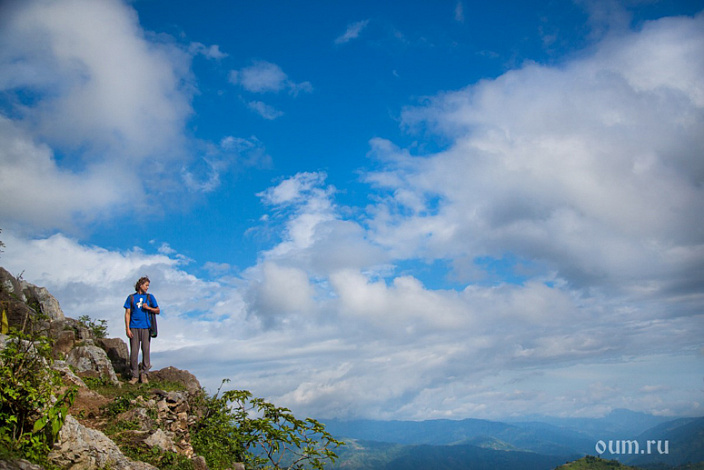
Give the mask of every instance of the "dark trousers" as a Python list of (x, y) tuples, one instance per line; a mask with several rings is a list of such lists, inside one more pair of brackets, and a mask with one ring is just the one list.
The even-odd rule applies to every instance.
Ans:
[[(151, 338), (148, 328), (130, 328), (133, 335), (130, 339), (130, 365), (132, 377), (139, 377), (140, 370), (144, 374), (151, 368), (150, 359), (150, 342)], [(138, 363), (140, 346), (141, 344), (142, 358), (142, 363)]]

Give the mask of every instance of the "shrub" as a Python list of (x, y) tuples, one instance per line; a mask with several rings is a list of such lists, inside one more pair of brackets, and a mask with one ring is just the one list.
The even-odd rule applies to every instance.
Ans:
[(327, 462), (333, 463), (337, 457), (333, 449), (345, 444), (335, 439), (325, 430), (324, 425), (313, 419), (309, 418), (302, 420), (295, 418), (289, 409), (277, 407), (260, 398), (254, 398), (250, 392), (241, 390), (227, 391), (220, 396), (220, 391), (213, 397), (201, 396), (201, 407), (204, 411), (203, 416), (192, 432), (192, 443), (196, 452), (205, 456), (209, 468), (215, 470), (231, 468), (233, 462), (244, 462), (246, 468), (299, 470), (309, 468), (322, 470)]
[(21, 333), (14, 332), (0, 353), (0, 446), (4, 454), (23, 458), (35, 462), (43, 462), (57, 438), (76, 393), (76, 388), (70, 388), (63, 393), (59, 393), (62, 386), (60, 372), (51, 369), (51, 347), (47, 337), (36, 335), (31, 336)]
[(105, 338), (107, 335), (107, 321), (102, 319), (100, 320), (95, 320), (91, 319), (89, 315), (83, 315), (78, 318), (79, 323), (84, 327), (88, 329), (92, 332), (94, 338), (100, 339), (101, 338)]

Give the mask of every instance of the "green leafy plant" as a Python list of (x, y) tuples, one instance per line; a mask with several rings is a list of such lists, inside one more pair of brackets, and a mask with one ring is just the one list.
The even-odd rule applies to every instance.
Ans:
[(289, 409), (277, 407), (260, 398), (254, 398), (250, 392), (242, 390), (235, 390), (221, 393), (219, 389), (214, 397), (202, 397), (204, 414), (192, 433), (192, 443), (197, 453), (204, 455), (209, 467), (215, 470), (229, 468), (233, 462), (244, 462), (246, 468), (284, 470), (316, 469), (322, 470), (327, 463), (333, 463), (337, 457), (334, 449), (345, 444), (328, 433), (322, 423), (310, 418), (303, 420), (296, 418)]
[(89, 315), (83, 315), (78, 318), (79, 323), (84, 327), (88, 329), (92, 332), (94, 338), (105, 338), (107, 335), (108, 326), (107, 328), (107, 320), (100, 319), (98, 320), (93, 320)]
[(76, 388), (71, 388), (60, 394), (62, 385), (60, 373), (51, 368), (51, 347), (49, 341), (45, 336), (24, 334), (13, 331), (11, 336), (0, 353), (0, 447), (5, 455), (17, 456), (35, 462), (44, 462), (52, 445), (56, 440), (76, 394)]

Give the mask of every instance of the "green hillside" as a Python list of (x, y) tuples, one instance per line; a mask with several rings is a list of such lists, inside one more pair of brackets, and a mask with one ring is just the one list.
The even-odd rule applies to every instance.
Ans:
[(624, 470), (638, 470), (638, 467), (626, 466), (615, 460), (607, 460), (592, 456), (586, 456), (576, 461), (568, 463), (556, 468), (559, 470)]

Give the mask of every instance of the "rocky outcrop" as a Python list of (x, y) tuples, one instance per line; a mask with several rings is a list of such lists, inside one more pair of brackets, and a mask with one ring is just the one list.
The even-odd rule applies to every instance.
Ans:
[[(6, 270), (0, 267), (0, 291), (5, 295), (0, 295), (0, 300), (7, 305), (3, 305), (12, 326), (19, 326), (20, 322), (26, 318), (26, 315), (18, 315), (21, 313), (29, 313), (33, 310), (46, 316), (50, 321), (57, 320), (63, 320), (65, 316), (61, 308), (57, 299), (50, 294), (46, 288), (36, 286), (13, 276)], [(16, 320), (18, 324), (12, 325), (12, 320)]]
[(111, 363), (116, 374), (123, 376), (127, 376), (129, 373), (129, 350), (127, 345), (121, 338), (102, 338), (95, 341), (97, 345), (105, 351)]
[(10, 461), (0, 461), (0, 470), (45, 470), (41, 466), (33, 464), (25, 460), (12, 460)]
[(148, 375), (153, 379), (182, 384), (186, 388), (189, 393), (193, 394), (201, 391), (201, 385), (195, 376), (189, 372), (184, 370), (180, 370), (174, 367), (170, 366), (160, 370), (154, 371)]
[(49, 460), (52, 464), (62, 468), (74, 470), (88, 470), (108, 468), (126, 470), (153, 470), (157, 468), (143, 462), (133, 461), (124, 456), (116, 444), (101, 432), (81, 425), (74, 417), (68, 416), (61, 430), (58, 442), (49, 455)]
[(46, 288), (36, 286), (25, 281), (21, 281), (22, 290), (25, 294), (25, 298), (34, 300), (39, 306), (41, 312), (48, 317), (50, 321), (61, 320), (65, 319), (65, 316), (61, 308), (57, 299), (50, 294)]
[[(144, 470), (157, 468), (146, 463), (131, 460), (122, 453), (116, 443), (101, 431), (111, 420), (131, 423), (137, 427), (119, 432), (119, 437), (141, 448), (156, 449), (160, 452), (173, 452), (189, 459), (197, 470), (208, 470), (205, 458), (196, 455), (191, 444), (190, 428), (201, 418), (199, 411), (191, 409), (191, 398), (203, 392), (198, 379), (190, 372), (171, 367), (150, 372), (149, 377), (152, 383), (177, 383), (186, 390), (168, 391), (152, 388), (146, 396), (138, 396), (130, 401), (126, 411), (113, 418), (106, 418), (104, 411), (113, 401), (88, 388), (84, 379), (99, 378), (121, 388), (120, 375), (125, 377), (128, 370), (129, 352), (127, 344), (120, 338), (95, 338), (91, 329), (81, 322), (65, 316), (55, 298), (44, 289), (15, 278), (0, 267), (0, 308), (5, 310), (11, 327), (28, 331), (41, 331), (52, 339), (52, 368), (60, 372), (65, 386), (77, 388), (77, 397), (62, 428), (57, 442), (47, 458), (53, 467), (73, 470), (126, 469)], [(20, 460), (0, 461), (0, 470), (41, 470), (42, 467)], [(0, 333), (0, 350), (4, 348), (9, 337)], [(233, 463), (233, 469), (245, 470), (241, 464)]]
[(0, 290), (16, 296), (17, 300), (22, 302), (26, 302), (27, 300), (23, 292), (22, 287), (20, 282), (6, 270), (0, 266)]
[(120, 383), (110, 360), (106, 352), (102, 349), (94, 344), (92, 340), (87, 340), (83, 345), (75, 347), (69, 352), (65, 360), (66, 363), (74, 368), (79, 376), (107, 379), (115, 385), (119, 385)]

